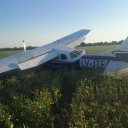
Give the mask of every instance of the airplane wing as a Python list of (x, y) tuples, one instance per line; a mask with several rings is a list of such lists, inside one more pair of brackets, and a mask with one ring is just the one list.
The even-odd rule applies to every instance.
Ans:
[(0, 73), (1, 73), (15, 69), (19, 68), (19, 69), (23, 70), (38, 66), (56, 57), (61, 53), (56, 50), (56, 49), (60, 48), (58, 46), (64, 47), (66, 46), (72, 48), (79, 44), (80, 43), (85, 39), (84, 36), (91, 30), (81, 30), (79, 31), (74, 33), (68, 36), (62, 38), (49, 44), (45, 45), (41, 47), (30, 50), (14, 55), (1, 59), (0, 60)]
[(59, 45), (62, 46), (66, 46), (72, 48), (74, 48), (85, 40), (85, 37), (84, 36), (88, 34), (91, 30), (83, 29), (81, 30), (80, 30), (67, 36), (57, 40), (51, 43), (44, 46), (45, 47), (50, 47), (48, 48), (53, 47), (55, 47)]
[(58, 57), (58, 53), (52, 50), (53, 49), (39, 48), (35, 48), (37, 49), (29, 50), (29, 51), (18, 54), (8, 57), (1, 59), (0, 60), (0, 73), (8, 71), (19, 68), (19, 69), (23, 70), (38, 66), (38, 65), (42, 65), (41, 64), (46, 62), (56, 57), (57, 55)]

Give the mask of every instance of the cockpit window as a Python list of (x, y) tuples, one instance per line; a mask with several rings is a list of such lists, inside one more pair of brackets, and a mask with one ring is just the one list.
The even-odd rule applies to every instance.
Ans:
[(70, 54), (71, 58), (74, 58), (78, 56), (72, 52)]
[(78, 55), (82, 54), (81, 53), (80, 51), (75, 50), (71, 53), (74, 53)]
[(65, 54), (61, 54), (60, 57), (61, 55), (61, 60), (66, 60), (67, 58)]

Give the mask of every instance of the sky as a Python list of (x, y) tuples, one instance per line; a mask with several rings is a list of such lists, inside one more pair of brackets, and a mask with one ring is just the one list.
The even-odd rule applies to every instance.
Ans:
[(22, 47), (22, 42), (24, 39), (27, 46), (41, 46), (48, 43), (81, 29), (90, 29), (91, 31), (87, 36), (85, 42), (87, 43), (91, 43), (103, 41), (111, 41), (115, 40), (118, 41), (124, 39), (128, 36), (128, 0), (0, 0), (0, 48), (7, 47)]

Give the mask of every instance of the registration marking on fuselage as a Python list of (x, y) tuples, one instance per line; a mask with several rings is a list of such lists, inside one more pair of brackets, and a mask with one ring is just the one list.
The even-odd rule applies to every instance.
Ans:
[(108, 60), (98, 59), (91, 59), (93, 58), (89, 59), (83, 58), (85, 59), (80, 59), (80, 67), (85, 67), (98, 68), (105, 68), (108, 64), (109, 61)]

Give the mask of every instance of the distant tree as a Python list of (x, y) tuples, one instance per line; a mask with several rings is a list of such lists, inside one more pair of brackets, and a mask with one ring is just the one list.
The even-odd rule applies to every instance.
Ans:
[(28, 46), (27, 48), (28, 50), (33, 49), (38, 47)]
[(85, 46), (87, 45), (83, 42), (79, 45), (83, 47), (84, 46)]
[(120, 44), (125, 40), (121, 40), (117, 43)]

